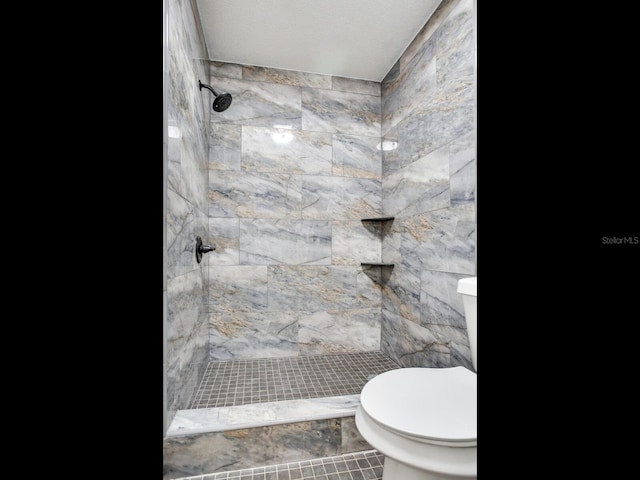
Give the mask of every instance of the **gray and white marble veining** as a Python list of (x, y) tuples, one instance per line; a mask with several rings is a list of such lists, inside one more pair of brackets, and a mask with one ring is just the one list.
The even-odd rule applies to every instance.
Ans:
[(410, 158), (404, 154), (404, 145), (398, 140), (397, 129), (394, 127), (382, 136), (382, 142), (395, 142), (396, 148), (381, 151), (381, 171), (383, 180), (390, 172), (399, 170), (402, 167), (410, 163)]
[[(456, 344), (467, 349), (469, 353), (469, 342), (466, 330), (466, 323), (463, 327), (458, 327), (454, 325), (436, 324), (429, 324), (428, 329), (435, 338), (442, 342), (446, 342), (450, 345)], [(470, 361), (470, 356), (467, 357)]]
[[(475, 207), (473, 203), (466, 203), (452, 208), (444, 209), (404, 218), (396, 218), (393, 225), (393, 234), (385, 238), (383, 245), (383, 254), (394, 259), (400, 258), (403, 265), (403, 271), (411, 271), (418, 275), (421, 270), (434, 270), (453, 273), (474, 274), (475, 270)], [(414, 292), (419, 295), (419, 291)]]
[(458, 328), (454, 326), (432, 324), (428, 327), (431, 333), (437, 338), (446, 343), (449, 349), (449, 366), (463, 366), (474, 371), (472, 362), (468, 336), (466, 326), (463, 328)]
[(332, 76), (332, 90), (377, 96), (381, 96), (380, 82), (376, 82), (372, 81), (342, 77), (336, 76)]
[(401, 120), (409, 115), (417, 106), (432, 102), (436, 95), (437, 82), (436, 51), (435, 41), (429, 40), (423, 45), (405, 68), (394, 79), (393, 83), (387, 83), (382, 101), (382, 132), (386, 132)]
[[(389, 96), (397, 86), (401, 85), (401, 82), (399, 80), (400, 76), (407, 73), (406, 69), (401, 68), (400, 60), (398, 60), (390, 69), (382, 81), (380, 87), (381, 89), (382, 105), (384, 105), (385, 97)], [(385, 133), (384, 128), (382, 132), (383, 136)], [(384, 114), (384, 107), (383, 112)]]
[(170, 189), (167, 190), (166, 229), (167, 278), (172, 278), (189, 273), (196, 268), (194, 251), (196, 235), (203, 235), (206, 230), (206, 216), (200, 212), (186, 199)]
[(301, 177), (297, 175), (270, 173), (217, 171), (209, 176), (209, 216), (214, 217), (267, 218), (275, 219), (282, 218), (301, 218)]
[(472, 78), (474, 71), (474, 64), (475, 60), (474, 51), (473, 12), (473, 0), (461, 0), (452, 8), (436, 32), (436, 37), (438, 56), (438, 85), (446, 89), (447, 84), (457, 81), (461, 78)]
[(431, 152), (446, 145), (460, 137), (474, 131), (474, 118), (473, 113), (474, 103), (473, 86), (472, 82), (461, 81), (456, 84), (454, 89), (437, 96), (432, 103), (417, 105), (407, 117), (397, 123), (396, 127), (399, 150), (398, 154), (399, 166), (403, 166), (418, 158), (424, 157)]
[(217, 432), (297, 422), (335, 418), (354, 415), (356, 409), (359, 404), (360, 394), (297, 400), (289, 400), (274, 402), (249, 404), (245, 405), (198, 409), (187, 409), (178, 411), (167, 433), (167, 437), (173, 437), (198, 433)]
[[(244, 126), (261, 126), (272, 127), (276, 125), (287, 125), (294, 129), (301, 129), (301, 94), (300, 87), (293, 86), (233, 79), (211, 76), (212, 87), (218, 91), (223, 91), (231, 94), (232, 98), (231, 106), (223, 112), (217, 112), (211, 116), (211, 121), (217, 123), (227, 123), (240, 124)], [(209, 94), (213, 103), (213, 94), (203, 89), (203, 95)]]
[(449, 347), (446, 340), (439, 339), (428, 329), (422, 327), (411, 321), (387, 311), (383, 311), (381, 330), (381, 350), (402, 367), (445, 367), (452, 366)]
[(398, 149), (382, 152), (383, 199), (384, 214), (396, 216), (390, 231), (382, 238), (382, 258), (396, 264), (390, 280), (383, 287), (381, 346), (383, 351), (404, 366), (435, 366), (466, 365), (469, 357), (464, 318), (460, 312), (460, 299), (456, 292), (455, 278), (475, 273), (475, 122), (473, 0), (444, 0), (382, 82), (382, 132), (385, 137), (397, 141)]
[(333, 164), (332, 175), (337, 176), (367, 178), (381, 180), (381, 166), (382, 162), (381, 151), (377, 148), (380, 143), (380, 137), (374, 137), (334, 134), (333, 137)]
[(181, 131), (179, 139), (172, 139), (168, 142), (169, 146), (175, 141), (179, 141), (180, 147), (171, 149), (176, 152), (174, 157), (167, 157), (167, 167), (166, 171), (167, 181), (167, 189), (175, 192), (203, 211), (206, 211), (207, 159), (205, 145), (198, 145), (193, 134), (192, 130), (183, 125)]
[(421, 29), (401, 56), (399, 60), (399, 67), (403, 70), (407, 68), (407, 64), (411, 61), (423, 44), (427, 42), (441, 27), (443, 23), (448, 19), (451, 12), (459, 3), (466, 4), (468, 1), (471, 5), (474, 0), (442, 0), (440, 4), (429, 19), (427, 23)]
[(347, 310), (328, 310), (313, 312), (301, 315), (299, 323), (299, 342), (301, 355), (313, 355), (337, 353), (369, 351), (378, 351), (380, 347), (380, 318), (378, 309), (351, 309)]
[(345, 453), (342, 446), (342, 417), (325, 419), (216, 432), (197, 434), (166, 438), (163, 443), (163, 480), (175, 479), (191, 475), (199, 475), (253, 467), (257, 465), (272, 465), (324, 457)]
[[(192, 270), (204, 284), (210, 275), (210, 336), (218, 354), (232, 358), (240, 356), (298, 355), (301, 349), (316, 352), (369, 348), (381, 332), (383, 349), (394, 346), (405, 365), (446, 365), (467, 360), (467, 345), (454, 284), (455, 277), (475, 272), (475, 154), (472, 140), (474, 110), (471, 0), (445, 0), (382, 84), (256, 67), (217, 63), (210, 65), (209, 85), (234, 95), (230, 110), (210, 113), (211, 94), (190, 84), (200, 76), (191, 56), (172, 53), (169, 63), (178, 71), (171, 98), (171, 117), (182, 136), (171, 140), (168, 171), (171, 200), (169, 230), (171, 271), (189, 283)], [(202, 231), (202, 211), (210, 214), (209, 231), (202, 236), (218, 247), (205, 258), (204, 268), (193, 263), (193, 235)], [(384, 287), (367, 276), (358, 263), (383, 259), (398, 263)], [(383, 213), (397, 216), (391, 230), (378, 239), (358, 225), (359, 219)], [(171, 335), (200, 335), (191, 318), (197, 310), (194, 297), (184, 305), (184, 314), (175, 315)], [(269, 138), (276, 125), (289, 125), (294, 138), (286, 150), (276, 149)], [(201, 118), (213, 123), (208, 131), (210, 157), (202, 164), (202, 132), (197, 128)], [(398, 150), (381, 153), (375, 148), (382, 133), (398, 142)], [(208, 207), (202, 207), (201, 195), (209, 163)], [(170, 366), (173, 370), (185, 359), (176, 352)], [(378, 309), (381, 305), (386, 321), (381, 329)], [(180, 39), (184, 52), (191, 41)]]
[(241, 137), (242, 127), (239, 125), (210, 123), (209, 148), (209, 157), (208, 168), (212, 170), (231, 170), (240, 171), (241, 167)]
[(209, 229), (206, 243), (215, 245), (216, 250), (205, 256), (208, 261), (208, 265), (239, 265), (239, 218), (226, 218), (210, 217), (208, 220)]
[(277, 358), (289, 356), (297, 356), (299, 352), (298, 340), (299, 316), (297, 312), (243, 311), (236, 309), (232, 311), (216, 313), (211, 316), (209, 323), (209, 351), (211, 360), (229, 360), (259, 358)]
[(168, 105), (167, 107), (169, 120), (168, 118), (167, 125), (168, 129), (166, 147), (167, 148), (166, 157), (168, 162), (173, 162), (179, 166), (180, 161), (182, 137), (182, 131), (186, 128), (182, 124), (186, 121), (180, 117), (173, 105)]
[(332, 233), (331, 222), (306, 220), (302, 221), (288, 220), (241, 219), (240, 224), (240, 264), (265, 265), (281, 264), (294, 265), (331, 265), (331, 251)]
[(356, 285), (357, 267), (345, 266), (292, 266), (277, 265), (268, 267), (268, 304), (270, 310), (291, 310), (316, 311), (354, 308), (356, 304)]
[(170, 421), (176, 409), (185, 408), (199, 379), (207, 356), (206, 341), (208, 337), (206, 315), (203, 301), (206, 284), (206, 272), (196, 263), (193, 249), (196, 236), (206, 233), (207, 185), (208, 112), (204, 110), (202, 98), (197, 87), (197, 78), (207, 78), (207, 62), (199, 59), (204, 58), (204, 45), (199, 37), (191, 2), (167, 1), (166, 28), (167, 37), (162, 39), (166, 62), (163, 62), (163, 78), (167, 87), (163, 93), (167, 124), (163, 137), (166, 150), (165, 167), (166, 191), (164, 204), (166, 261), (164, 295), (166, 302), (166, 327), (167, 335), (165, 364), (166, 380), (166, 420)]
[(379, 180), (344, 177), (333, 177), (304, 175), (302, 179), (302, 218), (306, 219), (329, 220), (353, 220), (377, 216), (382, 209), (381, 198), (381, 184)]
[(208, 335), (208, 329), (207, 322), (195, 324), (196, 329), (190, 332), (190, 336), (180, 340), (168, 343), (166, 369), (167, 391), (167, 403), (168, 411), (174, 412), (178, 409), (187, 408), (192, 397), (199, 385), (208, 359), (208, 346), (206, 342)]
[(422, 259), (424, 267), (429, 270), (434, 270), (471, 275), (475, 275), (475, 209), (473, 203), (467, 203), (457, 207), (439, 210), (425, 214), (424, 218), (429, 226), (423, 241), (415, 244), (413, 249), (408, 245), (403, 245), (403, 248), (411, 249), (414, 255)]
[(461, 294), (457, 292), (458, 280), (464, 276), (464, 275), (433, 271), (424, 269), (421, 273), (420, 282), (421, 291), (420, 300), (421, 309), (420, 324), (426, 326), (435, 324), (452, 326), (466, 330), (466, 324), (463, 307)]
[(209, 277), (208, 302), (211, 313), (224, 313), (232, 311), (259, 311), (267, 309), (267, 295), (268, 277), (267, 266), (221, 266), (209, 267)]
[(380, 97), (376, 96), (328, 90), (302, 88), (302, 128), (306, 130), (365, 136), (380, 136), (381, 108)]
[[(196, 78), (201, 74), (205, 75), (203, 64), (193, 60), (194, 48), (188, 37), (188, 28), (176, 28), (172, 21), (172, 14), (170, 18), (167, 58), (169, 78), (168, 99), (172, 108), (176, 109), (180, 118), (185, 119), (182, 125), (194, 127), (203, 122), (202, 111), (202, 101), (198, 93), (198, 84)], [(195, 143), (194, 147), (201, 148), (201, 143)], [(169, 119), (175, 119), (171, 115)]]
[[(243, 71), (243, 65), (230, 63), (220, 62), (211, 62), (210, 65), (209, 74), (208, 78), (213, 77), (224, 77), (236, 79), (242, 79)], [(207, 83), (203, 78), (202, 82)], [(213, 86), (214, 89), (218, 90)]]
[(359, 308), (373, 308), (380, 309), (382, 305), (382, 285), (378, 282), (373, 281), (364, 271), (360, 270), (357, 274), (356, 283), (356, 306)]
[(475, 53), (473, 47), (473, 31), (471, 30), (466, 32), (467, 36), (463, 39), (465, 43), (464, 48), (455, 50), (445, 57), (439, 57), (437, 73), (437, 83), (441, 91), (453, 88), (461, 79), (473, 81), (473, 77), (475, 68)]
[(200, 300), (205, 290), (205, 283), (203, 279), (203, 273), (199, 270), (194, 270), (188, 273), (167, 280), (167, 288), (168, 298), (167, 309), (168, 313), (167, 332), (167, 338), (169, 342), (175, 339), (179, 341), (191, 335), (193, 329), (197, 328), (195, 320), (200, 316), (203, 306)]
[[(316, 174), (331, 175), (332, 169), (332, 139), (330, 133), (302, 131), (290, 129), (244, 126), (242, 130), (242, 169), (248, 171), (306, 174)], [(279, 140), (285, 135), (289, 136), (289, 140), (286, 144)]]
[[(169, 278), (180, 278), (170, 287), (170, 402), (174, 408), (187, 397), (175, 387), (181, 370), (190, 385), (197, 376), (203, 329), (209, 332), (212, 359), (291, 356), (300, 354), (380, 348), (403, 366), (435, 366), (470, 365), (468, 343), (453, 280), (475, 273), (475, 122), (473, 0), (445, 0), (381, 83), (215, 62), (206, 71), (192, 40), (191, 20), (172, 23), (173, 50), (169, 56), (170, 73), (169, 122), (181, 132), (168, 141), (168, 248)], [(265, 458), (283, 458), (340, 449), (339, 421), (333, 419), (290, 425), (272, 425), (184, 439), (185, 455), (204, 472)], [(361, 219), (383, 214), (397, 216), (389, 231), (377, 238), (357, 224)], [(211, 112), (212, 93), (197, 88), (197, 79), (233, 96), (232, 106), (224, 112)], [(376, 283), (359, 264), (379, 260), (396, 263), (385, 283)], [(201, 265), (194, 262), (193, 250), (195, 234), (217, 245)], [(268, 137), (286, 125), (294, 140), (284, 149), (277, 148)], [(176, 443), (168, 451), (168, 468), (192, 468), (179, 462), (182, 454)], [(398, 142), (398, 150), (381, 152), (375, 148), (383, 135)], [(221, 453), (214, 460), (204, 453), (204, 444)], [(210, 284), (204, 304), (195, 292)]]
[(197, 270), (167, 280), (166, 368), (168, 391), (168, 404), (176, 408), (185, 408), (196, 385), (199, 373), (198, 367), (202, 365), (207, 356), (207, 339), (206, 318), (206, 311), (201, 300), (204, 294), (204, 284), (201, 272)]
[(360, 265), (361, 262), (381, 262), (381, 241), (380, 236), (363, 226), (363, 222), (356, 220), (351, 221), (338, 221), (332, 222), (331, 248), (331, 263), (334, 265)]
[(326, 89), (330, 89), (332, 85), (332, 76), (326, 75), (264, 67), (252, 66), (244, 66), (242, 72), (242, 79), (247, 80), (277, 84)]
[(449, 166), (450, 182), (450, 193), (452, 206), (475, 201), (475, 195), (476, 175), (475, 148), (473, 142), (472, 133), (459, 141), (453, 142), (450, 146), (450, 162)]
[(382, 306), (384, 311), (394, 314), (417, 324), (420, 324), (420, 277), (419, 273), (406, 267), (406, 261), (401, 264), (402, 268), (394, 269), (394, 278), (393, 282), (387, 282), (383, 289)]
[(342, 451), (347, 452), (365, 452), (363, 451), (373, 450), (373, 447), (363, 438), (358, 429), (355, 422), (355, 415), (341, 418), (342, 447)]
[(448, 207), (450, 203), (449, 176), (449, 151), (448, 147), (443, 147), (413, 162), (405, 167), (386, 176), (382, 182), (385, 213), (392, 215), (412, 215), (424, 212)]

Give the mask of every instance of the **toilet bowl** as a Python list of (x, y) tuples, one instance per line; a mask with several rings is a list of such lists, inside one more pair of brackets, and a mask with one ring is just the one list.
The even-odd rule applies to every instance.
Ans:
[[(477, 377), (476, 372), (462, 366), (440, 368), (410, 367), (391, 370), (374, 377), (363, 386), (355, 416), (356, 426), (363, 438), (373, 447), (385, 455), (383, 470), (383, 480), (422, 480), (477, 479)], [(458, 292), (462, 295), (473, 366), (475, 371), (477, 347), (476, 277), (459, 279)]]

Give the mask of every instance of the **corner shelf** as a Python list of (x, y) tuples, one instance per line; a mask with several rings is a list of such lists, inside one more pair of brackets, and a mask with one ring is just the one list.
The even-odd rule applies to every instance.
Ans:
[[(361, 262), (361, 267), (363, 268), (363, 272), (368, 275), (375, 283), (386, 284), (389, 279), (395, 264), (393, 263), (377, 262)], [(385, 222), (389, 222), (393, 221), (395, 217), (391, 216), (379, 216), (381, 217), (362, 218), (361, 222), (372, 222), (381, 224)], [(384, 236), (386, 230), (388, 231), (390, 227), (390, 223), (387, 223), (378, 230), (378, 235)], [(376, 227), (377, 230), (380, 227)]]
[(389, 281), (394, 267), (393, 263), (364, 262), (361, 262), (362, 270), (368, 277), (376, 283), (381, 285), (385, 285)]
[(381, 217), (365, 218), (361, 219), (361, 221), (372, 222), (382, 222), (387, 221), (394, 220), (395, 217), (391, 216), (386, 216), (388, 217)]

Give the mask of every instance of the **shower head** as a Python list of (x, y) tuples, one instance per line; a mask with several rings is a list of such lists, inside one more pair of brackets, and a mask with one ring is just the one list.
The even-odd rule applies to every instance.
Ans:
[(214, 90), (210, 85), (202, 84), (199, 80), (199, 85), (200, 91), (203, 87), (209, 90), (214, 94), (215, 98), (212, 106), (213, 110), (217, 112), (221, 112), (227, 109), (230, 105), (232, 101), (232, 98), (230, 94), (225, 92), (219, 93)]

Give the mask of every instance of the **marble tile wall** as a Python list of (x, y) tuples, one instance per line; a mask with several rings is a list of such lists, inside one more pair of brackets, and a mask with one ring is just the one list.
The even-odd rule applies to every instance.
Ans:
[[(184, 407), (204, 360), (287, 356), (381, 349), (402, 365), (438, 366), (471, 365), (460, 297), (454, 289), (458, 278), (475, 274), (475, 36), (473, 30), (473, 0), (445, 0), (381, 83), (233, 64), (203, 62), (205, 48), (199, 39), (190, 1), (167, 0), (169, 19), (166, 76), (168, 80), (166, 188), (167, 397), (170, 411)], [(198, 78), (233, 96), (232, 106), (224, 112), (211, 111), (212, 94), (197, 87)], [(359, 266), (362, 262), (393, 261), (396, 265), (384, 282), (376, 282)], [(198, 264), (193, 255), (196, 235), (217, 247)], [(383, 233), (359, 220), (382, 215), (396, 216)], [(381, 152), (377, 147), (381, 140), (397, 141), (398, 149)]]
[(359, 220), (382, 214), (381, 151), (377, 149), (381, 134), (381, 108), (380, 83), (321, 75), (223, 63), (210, 64), (210, 84), (219, 91), (229, 92), (234, 99), (226, 111), (212, 114), (209, 122), (208, 242), (216, 245), (216, 251), (207, 255), (210, 283), (208, 294), (210, 358), (214, 360), (275, 357), (380, 350), (381, 325), (381, 286), (362, 273), (361, 261), (380, 261), (381, 239)]
[(382, 194), (384, 215), (395, 217), (382, 239), (382, 259), (395, 265), (383, 291), (381, 349), (402, 366), (443, 367), (461, 365), (472, 368), (461, 297), (456, 291), (458, 278), (475, 275), (476, 230), (475, 197), (476, 173), (475, 142), (475, 45), (473, 0), (444, 0), (437, 10), (383, 81), (381, 87), (382, 109), (381, 132), (384, 140), (397, 141), (397, 149), (382, 152)]
[(222, 472), (251, 467), (311, 459), (345, 453), (368, 450), (372, 448), (359, 434), (353, 416), (348, 417), (309, 421), (184, 436), (167, 438), (163, 443), (163, 479), (168, 480), (194, 475)]
[(165, 276), (165, 364), (166, 426), (170, 423), (177, 410), (186, 408), (203, 372), (202, 368), (208, 359), (208, 321), (204, 296), (207, 289), (208, 270), (196, 262), (194, 255), (195, 236), (206, 237), (207, 225), (208, 129), (209, 101), (199, 90), (198, 79), (208, 80), (208, 70), (206, 62), (196, 59), (204, 58), (204, 48), (199, 37), (191, 1), (165, 0), (166, 30), (165, 59), (163, 74), (166, 85), (164, 103), (166, 110), (165, 139), (165, 250), (164, 254)]

